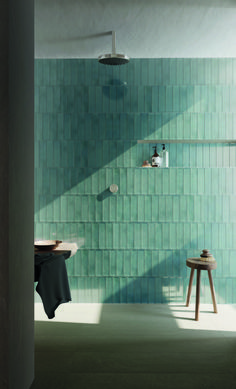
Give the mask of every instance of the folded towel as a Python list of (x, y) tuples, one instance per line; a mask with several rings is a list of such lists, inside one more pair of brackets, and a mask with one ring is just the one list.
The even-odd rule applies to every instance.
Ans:
[(71, 295), (69, 285), (65, 260), (70, 257), (70, 250), (62, 254), (50, 253), (41, 253), (35, 254), (35, 281), (39, 281), (38, 282), (36, 289), (41, 298), (43, 303), (44, 309), (49, 319), (55, 318), (55, 310), (61, 303), (65, 303), (71, 301)]

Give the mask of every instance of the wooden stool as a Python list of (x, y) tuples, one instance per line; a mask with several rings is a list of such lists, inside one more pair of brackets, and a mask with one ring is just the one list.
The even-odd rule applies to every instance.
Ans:
[(196, 295), (195, 317), (196, 322), (197, 321), (199, 320), (199, 314), (200, 294), (200, 286), (201, 270), (207, 270), (208, 272), (208, 276), (210, 285), (212, 300), (213, 301), (214, 313), (217, 313), (217, 308), (215, 294), (212, 277), (211, 270), (216, 269), (217, 265), (216, 261), (212, 262), (208, 261), (210, 262), (203, 261), (198, 258), (188, 258), (186, 261), (186, 265), (191, 268), (191, 272), (190, 277), (187, 297), (186, 306), (190, 306), (189, 305), (191, 294), (193, 279), (194, 274), (194, 270), (197, 269), (197, 274)]

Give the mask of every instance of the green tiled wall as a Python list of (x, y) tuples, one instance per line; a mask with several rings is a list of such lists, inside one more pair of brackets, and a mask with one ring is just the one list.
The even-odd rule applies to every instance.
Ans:
[[(60, 239), (79, 243), (80, 249), (75, 256), (67, 261), (68, 274), (74, 302), (152, 303), (185, 300), (189, 274), (185, 261), (187, 257), (198, 256), (204, 247), (210, 249), (217, 260), (218, 266), (213, 274), (218, 303), (236, 303), (236, 146), (227, 144), (187, 144), (175, 143), (167, 145), (170, 161), (170, 169), (140, 169), (143, 160), (149, 159), (153, 152), (153, 144), (139, 144), (137, 140), (168, 139), (234, 139), (236, 134), (236, 59), (134, 59), (126, 66), (103, 66), (95, 60), (59, 59), (36, 59), (35, 67), (35, 238), (46, 239)], [(211, 302), (207, 276), (203, 274), (202, 279), (201, 302)], [(112, 195), (107, 189), (113, 182), (120, 187), (118, 193)]]

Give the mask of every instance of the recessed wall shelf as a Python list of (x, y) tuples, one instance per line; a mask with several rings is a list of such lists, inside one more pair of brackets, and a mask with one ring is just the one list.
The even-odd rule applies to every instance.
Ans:
[(170, 139), (172, 140), (162, 139), (163, 140), (157, 139), (159, 140), (137, 140), (137, 143), (144, 144), (164, 144), (177, 143), (196, 144), (210, 144), (208, 143), (215, 144), (236, 144), (236, 140), (234, 139), (226, 139), (228, 140), (222, 139), (209, 139), (211, 140), (205, 139), (201, 139), (203, 140), (197, 139)]

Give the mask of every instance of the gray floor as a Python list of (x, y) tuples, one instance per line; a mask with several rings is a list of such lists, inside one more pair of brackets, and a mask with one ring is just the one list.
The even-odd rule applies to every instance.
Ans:
[[(201, 305), (200, 322), (194, 320), (194, 305), (187, 308), (183, 305), (136, 304), (116, 305), (105, 304), (99, 307), (93, 304), (89, 304), (80, 311), (80, 320), (75, 317), (67, 322), (42, 319), (38, 318), (35, 322), (35, 379), (32, 389), (57, 389), (130, 388), (150, 388), (167, 389), (171, 388), (192, 389), (198, 388), (214, 389), (223, 388), (227, 389), (236, 388), (236, 309), (232, 306), (220, 306), (218, 314), (212, 313), (212, 307)], [(63, 304), (74, 311), (79, 312), (79, 308), (72, 304)], [(86, 309), (89, 314), (86, 321)], [(94, 319), (92, 314), (95, 309)]]

